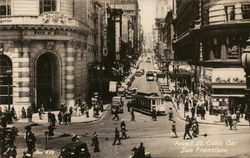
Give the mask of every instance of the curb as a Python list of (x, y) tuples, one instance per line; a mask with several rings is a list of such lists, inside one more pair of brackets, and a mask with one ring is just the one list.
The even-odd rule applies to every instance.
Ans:
[(102, 112), (101, 116), (93, 120), (80, 122), (73, 122), (76, 123), (91, 123), (99, 121), (101, 119), (103, 119), (104, 115), (104, 113), (105, 115), (108, 110), (110, 106), (110, 104), (108, 104), (107, 108)]
[[(203, 124), (216, 125), (221, 125), (225, 126), (225, 124), (223, 123), (217, 123), (203, 122), (199, 122), (199, 124)], [(175, 109), (178, 115), (181, 120), (185, 121), (185, 119), (184, 118), (180, 116), (179, 112), (176, 108), (175, 103), (173, 101), (169, 101), (173, 104), (173, 106)], [(237, 124), (237, 126), (248, 126), (250, 125)]]

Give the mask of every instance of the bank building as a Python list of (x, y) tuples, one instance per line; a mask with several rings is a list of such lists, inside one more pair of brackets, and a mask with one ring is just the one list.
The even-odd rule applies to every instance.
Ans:
[(78, 97), (84, 98), (87, 92), (87, 64), (95, 60), (95, 56), (94, 31), (95, 33), (92, 17), (94, 11), (93, 6), (94, 1), (84, 0), (79, 1), (69, 0), (0, 0), (0, 103), (1, 107), (5, 106), (9, 107), (13, 105), (16, 109), (19, 116), (22, 106), (26, 108), (32, 104), (40, 105), (44, 103), (45, 109), (59, 109), (61, 102), (67, 102)]

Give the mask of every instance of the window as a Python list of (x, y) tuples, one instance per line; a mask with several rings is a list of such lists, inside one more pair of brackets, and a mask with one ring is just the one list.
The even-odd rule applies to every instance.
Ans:
[(41, 14), (45, 12), (56, 11), (56, 0), (40, 0), (40, 14)]
[(10, 5), (11, 4), (10, 1), (12, 0), (0, 0), (0, 16), (3, 15), (10, 15), (11, 14), (11, 10)]
[(232, 4), (231, 6), (225, 6), (226, 20), (229, 21), (235, 20), (235, 8)]
[[(12, 104), (12, 77), (11, 73), (9, 76), (7, 73), (8, 70), (12, 70), (12, 64), (10, 58), (4, 55), (0, 55), (0, 104), (8, 104), (8, 103)], [(10, 98), (9, 96), (10, 94)]]
[(241, 6), (242, 12), (242, 18), (245, 19), (250, 19), (250, 4), (245, 4), (247, 5), (243, 5)]

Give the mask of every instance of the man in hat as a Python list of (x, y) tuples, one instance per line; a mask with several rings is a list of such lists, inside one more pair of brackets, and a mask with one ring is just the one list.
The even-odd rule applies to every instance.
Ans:
[(94, 146), (94, 152), (100, 152), (99, 143), (98, 136), (96, 132), (94, 132), (92, 139), (92, 146)]
[(191, 126), (189, 122), (186, 122), (185, 127), (185, 131), (183, 139), (185, 140), (186, 134), (188, 134), (191, 140), (192, 138), (192, 137), (189, 131)]

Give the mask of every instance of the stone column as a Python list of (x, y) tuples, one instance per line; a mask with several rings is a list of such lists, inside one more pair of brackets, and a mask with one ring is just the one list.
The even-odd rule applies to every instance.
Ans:
[(30, 95), (31, 87), (30, 89), (31, 84), (30, 73), (30, 52), (29, 43), (27, 42), (23, 43), (17, 42), (15, 44), (15, 54), (17, 55), (13, 62), (13, 86), (14, 84), (13, 91), (13, 105), (15, 106), (16, 110), (18, 116), (20, 116), (22, 107), (24, 107), (26, 108), (31, 105)]
[(76, 51), (77, 54), (75, 56), (75, 82), (76, 90), (75, 88), (76, 96), (77, 97), (81, 96), (81, 61), (82, 63), (81, 56), (81, 50), (79, 47)]
[(74, 70), (75, 72), (74, 64), (75, 60), (74, 59), (74, 53), (75, 51), (74, 46), (74, 42), (70, 41), (67, 44), (66, 48), (65, 65), (65, 101), (72, 101), (70, 100), (75, 99), (74, 89), (75, 87), (75, 81)]
[(88, 82), (88, 76), (87, 78), (88, 74), (87, 59), (87, 50), (86, 50), (87, 48), (85, 47), (83, 52), (82, 59), (82, 75), (81, 73), (82, 77), (81, 76), (82, 80), (81, 81), (82, 85), (82, 89), (81, 90), (82, 96), (84, 99), (87, 95), (88, 88), (88, 84), (87, 80)]

